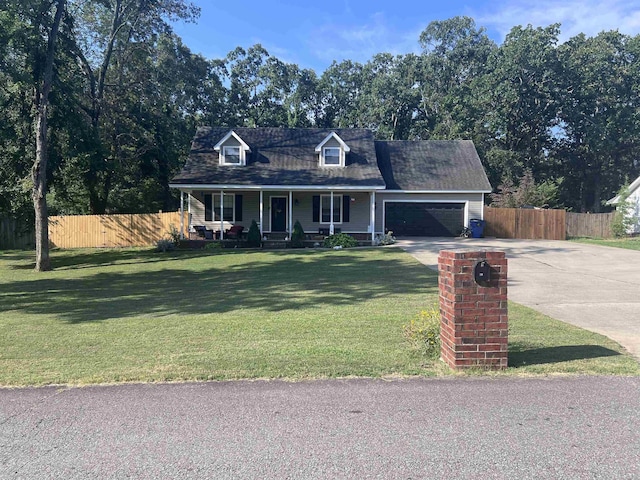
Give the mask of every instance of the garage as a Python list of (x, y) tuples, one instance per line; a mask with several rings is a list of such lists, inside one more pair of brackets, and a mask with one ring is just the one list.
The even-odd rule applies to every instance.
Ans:
[(465, 212), (465, 203), (443, 203), (421, 202), (385, 202), (385, 227), (389, 230), (393, 231), (395, 236), (442, 236), (447, 237), (458, 236), (461, 232), (464, 224)]

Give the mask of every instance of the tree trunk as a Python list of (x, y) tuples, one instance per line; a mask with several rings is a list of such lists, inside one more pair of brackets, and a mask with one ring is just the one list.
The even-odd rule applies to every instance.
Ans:
[(46, 271), (51, 269), (49, 253), (48, 220), (48, 215), (46, 199), (46, 176), (47, 154), (47, 106), (43, 105), (38, 110), (36, 117), (36, 159), (32, 170), (33, 184), (32, 196), (35, 214), (36, 263), (35, 268), (36, 271)]
[(35, 271), (46, 271), (51, 269), (49, 253), (48, 224), (48, 215), (46, 199), (47, 183), (46, 173), (48, 156), (47, 127), (47, 122), (49, 102), (49, 95), (53, 81), (53, 66), (56, 40), (66, 0), (57, 0), (56, 12), (49, 36), (42, 81), (38, 78), (35, 79), (36, 86), (34, 96), (34, 101), (36, 113), (35, 121), (36, 139), (36, 155), (32, 170), (33, 187), (32, 194), (35, 216), (36, 263)]

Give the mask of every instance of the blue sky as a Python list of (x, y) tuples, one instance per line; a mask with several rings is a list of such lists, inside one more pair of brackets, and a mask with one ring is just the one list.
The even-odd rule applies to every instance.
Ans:
[(485, 27), (490, 37), (500, 44), (513, 25), (545, 26), (558, 22), (562, 24), (562, 41), (581, 32), (592, 36), (603, 30), (617, 29), (623, 33), (634, 35), (640, 33), (640, 0), (446, 0), (442, 1), (370, 0), (326, 0), (319, 2), (304, 0), (244, 0), (220, 2), (209, 0), (191, 0), (201, 8), (201, 16), (196, 24), (177, 23), (174, 28), (191, 50), (208, 58), (222, 58), (237, 46), (247, 47), (259, 43), (280, 60), (316, 70), (319, 75), (335, 60), (340, 61), (346, 59), (365, 62), (377, 53), (385, 52), (401, 54), (419, 51), (418, 36), (431, 21), (447, 19), (459, 15), (466, 15), (475, 19), (477, 25)]

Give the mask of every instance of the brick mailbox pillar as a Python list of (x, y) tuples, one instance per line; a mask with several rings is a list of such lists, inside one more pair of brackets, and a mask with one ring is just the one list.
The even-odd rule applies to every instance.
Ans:
[[(507, 368), (508, 354), (507, 263), (504, 252), (460, 251), (441, 251), (438, 259), (440, 311), (441, 315), (441, 357), (452, 369), (476, 368), (498, 370)], [(476, 265), (485, 260), (489, 266), (489, 279), (476, 282), (474, 273)]]

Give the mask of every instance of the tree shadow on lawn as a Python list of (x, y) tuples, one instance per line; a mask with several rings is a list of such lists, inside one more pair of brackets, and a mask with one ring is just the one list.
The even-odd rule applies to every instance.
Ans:
[(529, 349), (509, 351), (508, 358), (509, 367), (522, 367), (530, 365), (557, 363), (576, 360), (583, 360), (603, 357), (620, 356), (619, 352), (597, 345), (567, 345), (565, 346), (560, 346)]
[[(421, 293), (434, 295), (437, 291), (437, 275), (419, 264), (405, 261), (396, 252), (392, 255), (384, 254), (368, 258), (364, 255), (334, 254), (327, 255), (271, 254), (252, 261), (250, 253), (234, 262), (216, 262), (217, 255), (201, 255), (202, 262), (208, 262), (203, 270), (202, 263), (190, 270), (180, 262), (167, 262), (167, 268), (159, 270), (155, 267), (138, 271), (102, 271), (77, 278), (51, 278), (8, 282), (3, 284), (0, 296), (0, 311), (16, 310), (31, 314), (54, 315), (70, 323), (77, 323), (133, 316), (199, 315), (230, 312), (245, 309), (265, 309), (269, 311), (281, 311), (342, 305), (353, 305), (373, 299), (388, 297), (392, 302), (394, 296)], [(193, 261), (198, 256), (190, 255), (185, 259)]]
[[(192, 256), (203, 253), (186, 250), (177, 250), (160, 254), (154, 249), (149, 248), (145, 249), (136, 249), (72, 250), (66, 250), (52, 251), (51, 262), (54, 270), (73, 270), (98, 267), (102, 266), (153, 263)], [(15, 262), (8, 268), (19, 270), (33, 270), (35, 266), (35, 252), (21, 252), (5, 259)]]

